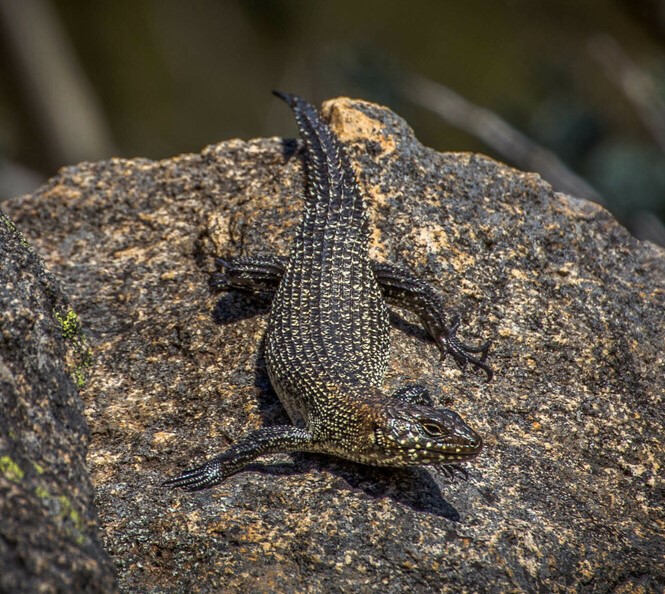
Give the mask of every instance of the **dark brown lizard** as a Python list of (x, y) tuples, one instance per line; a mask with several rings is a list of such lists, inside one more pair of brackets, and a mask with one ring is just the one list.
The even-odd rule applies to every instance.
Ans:
[(476, 457), (482, 449), (482, 440), (454, 411), (434, 407), (425, 387), (411, 384), (388, 396), (380, 390), (389, 357), (389, 328), (387, 302), (415, 311), (443, 354), (450, 354), (462, 368), (470, 363), (493, 375), (485, 361), (490, 343), (473, 348), (456, 339), (457, 318), (447, 324), (441, 296), (429, 285), (397, 266), (373, 262), (369, 256), (369, 224), (366, 207), (344, 148), (314, 107), (295, 95), (275, 93), (292, 107), (306, 148), (307, 192), (304, 214), (288, 257), (245, 258), (223, 263), (227, 271), (220, 282), (226, 287), (274, 292), (265, 344), (265, 359), (270, 380), (294, 425), (261, 428), (251, 433), (218, 456), (164, 484), (193, 490), (215, 485), (260, 456), (280, 452), (322, 452), (369, 465), (388, 466), (434, 465), (453, 475), (459, 463)]

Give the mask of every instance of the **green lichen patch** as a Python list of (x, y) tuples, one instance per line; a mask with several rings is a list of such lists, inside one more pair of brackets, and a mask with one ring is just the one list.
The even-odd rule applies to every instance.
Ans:
[(86, 377), (88, 372), (92, 367), (93, 363), (93, 359), (91, 351), (87, 347), (83, 353), (79, 364), (74, 373), (74, 377), (77, 387), (79, 390), (83, 388), (85, 384)]
[(18, 229), (15, 225), (7, 216), (0, 212), (0, 220), (18, 239), (20, 244), (25, 247), (31, 249), (30, 245), (23, 235)]
[(74, 360), (70, 365), (72, 376), (76, 385), (79, 390), (84, 387), (88, 370), (92, 367), (93, 361), (92, 353), (88, 347), (86, 341), (79, 318), (72, 308), (68, 308), (64, 314), (54, 309), (53, 314), (61, 329), (63, 338), (68, 342), (73, 350)]
[(78, 511), (71, 502), (70, 498), (65, 495), (52, 495), (47, 489), (42, 486), (37, 486), (34, 491), (35, 495), (38, 497), (67, 535), (74, 539), (75, 542), (80, 545), (86, 540), (85, 529), (85, 522)]
[(0, 456), (0, 473), (9, 480), (16, 483), (20, 482), (23, 478), (25, 473), (11, 457), (6, 455), (4, 456)]
[(45, 488), (41, 486), (37, 486), (35, 489), (35, 493), (38, 498), (43, 501), (44, 500), (48, 499), (50, 497), (50, 493)]
[(65, 339), (69, 340), (73, 340), (81, 336), (81, 327), (79, 319), (76, 313), (71, 309), (70, 307), (64, 315), (57, 311), (54, 311), (54, 316), (59, 323), (62, 329), (62, 334)]
[(74, 538), (77, 544), (82, 544), (85, 540), (85, 536), (84, 532), (85, 524), (79, 513), (72, 504), (70, 499), (64, 495), (60, 495), (56, 497), (58, 504), (58, 517), (62, 522), (67, 533)]

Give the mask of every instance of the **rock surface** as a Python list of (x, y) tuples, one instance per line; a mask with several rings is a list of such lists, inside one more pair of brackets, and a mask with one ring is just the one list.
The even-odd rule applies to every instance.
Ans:
[(54, 277), (44, 269), (43, 262), (8, 219), (0, 212), (0, 593), (115, 592), (112, 562), (101, 547), (92, 500), (92, 485), (85, 464), (88, 433), (75, 383), (84, 381), (89, 355), (76, 318)]
[(329, 457), (299, 454), (266, 458), (216, 488), (194, 494), (162, 489), (159, 481), (226, 448), (250, 429), (287, 420), (270, 388), (260, 353), (267, 300), (234, 293), (215, 295), (206, 287), (216, 257), (273, 252), (286, 254), (302, 207), (303, 169), (297, 142), (274, 139), (223, 142), (200, 153), (158, 162), (116, 160), (67, 168), (34, 195), (7, 203), (6, 210), (64, 284), (95, 353), (95, 373), (82, 391), (92, 436), (88, 460), (96, 490), (104, 542), (115, 561), (122, 590), (129, 592), (262, 592), (657, 591), (665, 585), (663, 401), (665, 304), (665, 253), (654, 246), (636, 241), (600, 206), (555, 193), (537, 175), (521, 173), (478, 155), (437, 153), (420, 145), (404, 122), (388, 110), (363, 102), (340, 99), (326, 103), (325, 113), (348, 148), (366, 194), (374, 229), (372, 250), (376, 258), (406, 265), (436, 284), (465, 321), (461, 336), (470, 341), (493, 337), (494, 382), (487, 384), (481, 373), (460, 373), (450, 360), (443, 362), (410, 315), (400, 311), (394, 318), (392, 359), (385, 388), (422, 378), (439, 401), (454, 408), (485, 437), (486, 452), (471, 466), (468, 482), (443, 480), (423, 469), (392, 470), (365, 467)]

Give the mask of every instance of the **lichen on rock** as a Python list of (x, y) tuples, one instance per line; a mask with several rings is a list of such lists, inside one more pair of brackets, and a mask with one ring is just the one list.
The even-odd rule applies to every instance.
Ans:
[[(42, 260), (4, 214), (0, 214), (0, 518), (0, 592), (113, 592), (116, 588), (111, 561), (100, 545), (92, 497), (92, 485), (84, 464), (88, 435), (82, 412), (82, 404), (67, 369), (66, 359), (80, 347), (82, 341), (71, 314), (57, 320), (60, 311), (69, 312), (68, 302), (54, 277), (45, 268)], [(75, 348), (69, 348), (67, 342), (75, 342)]]
[(82, 389), (85, 385), (86, 375), (93, 366), (93, 358), (91, 350), (88, 347), (84, 333), (77, 315), (72, 308), (67, 308), (64, 313), (54, 309), (53, 314), (61, 328), (63, 337), (71, 347), (68, 356), (68, 365), (71, 370), (71, 374), (78, 389)]

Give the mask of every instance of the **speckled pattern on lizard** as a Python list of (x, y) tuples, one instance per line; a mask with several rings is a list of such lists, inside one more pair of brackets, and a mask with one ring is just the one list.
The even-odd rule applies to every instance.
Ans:
[(307, 186), (304, 212), (288, 257), (268, 256), (221, 261), (226, 272), (215, 281), (223, 289), (239, 288), (273, 293), (265, 345), (265, 360), (270, 380), (293, 425), (265, 427), (247, 435), (229, 449), (198, 467), (166, 481), (165, 485), (195, 490), (216, 485), (261, 455), (283, 452), (319, 452), (370, 465), (383, 466), (430, 465), (452, 477), (456, 471), (466, 474), (459, 463), (473, 459), (482, 450), (482, 438), (452, 410), (434, 407), (426, 387), (411, 383), (388, 395), (381, 390), (390, 350), (387, 303), (415, 311), (443, 355), (450, 354), (462, 369), (470, 363), (484, 371), (491, 380), (492, 372), (486, 361), (490, 342), (474, 347), (457, 340), (458, 318), (447, 319), (441, 295), (430, 285), (399, 266), (371, 261), (369, 254), (370, 228), (363, 197), (344, 147), (312, 105), (297, 96), (275, 92), (292, 108), (305, 146)]

